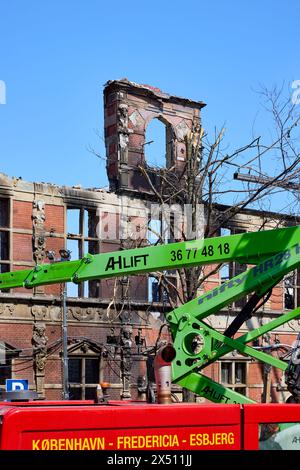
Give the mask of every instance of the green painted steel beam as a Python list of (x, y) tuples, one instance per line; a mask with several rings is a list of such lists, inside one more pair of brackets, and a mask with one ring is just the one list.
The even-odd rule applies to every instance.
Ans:
[(147, 247), (94, 255), (88, 255), (82, 260), (41, 265), (29, 270), (0, 274), (0, 289), (6, 289), (23, 286), (30, 288), (41, 285), (72, 281), (76, 283), (94, 279), (98, 279), (128, 275), (134, 275), (147, 272), (216, 263), (227, 263), (231, 261), (238, 261), (242, 263), (255, 264), (271, 256), (287, 247), (300, 243), (300, 227), (289, 227), (289, 228), (247, 233), (227, 236), (161, 245)]
[(32, 272), (31, 268), (26, 270), (22, 270), (5, 273), (0, 274), (0, 289), (7, 289), (19, 287), (23, 287), (25, 286), (25, 282), (28, 277)]
[[(256, 339), (264, 334), (277, 328), (285, 323), (297, 318), (300, 317), (300, 308), (297, 309), (281, 315), (277, 318), (239, 337), (238, 338), (239, 343), (247, 343)], [(226, 345), (224, 345), (217, 349), (215, 355), (214, 360), (216, 360), (223, 356), (234, 349)], [(284, 370), (287, 368), (287, 363), (286, 366)]]
[(254, 267), (235, 277), (195, 299), (175, 309), (167, 315), (167, 319), (170, 324), (173, 324), (171, 328), (173, 332), (183, 316), (190, 315), (199, 320), (219, 311), (230, 303), (237, 300), (251, 292), (265, 291), (266, 287), (277, 283), (279, 279), (284, 277), (284, 275), (300, 266), (300, 244), (297, 243), (281, 252), (266, 260)]
[(212, 328), (208, 327), (210, 331), (211, 336), (217, 340), (222, 342), (234, 350), (235, 349), (241, 353), (253, 357), (258, 360), (269, 364), (274, 367), (284, 370), (286, 369), (286, 363), (277, 358), (271, 356), (263, 352), (245, 344), (245, 342), (242, 342), (237, 339), (228, 338)]
[[(32, 288), (39, 285), (45, 285), (57, 283), (70, 282), (74, 274), (82, 263), (81, 259), (76, 261), (62, 262), (50, 264), (38, 265), (34, 268), (30, 270), (24, 270), (16, 271), (0, 274), (0, 289), (9, 289), (19, 287), (23, 287)], [(42, 282), (38, 282), (40, 278)]]
[[(201, 352), (200, 357), (193, 361), (193, 365), (181, 372), (183, 374), (193, 370), (195, 368), (205, 367), (218, 360), (225, 355), (238, 348), (235, 342), (230, 345), (226, 344), (222, 344), (220, 348), (214, 349), (212, 346), (211, 336), (206, 336), (203, 349)], [(287, 322), (299, 317), (300, 315), (300, 308), (297, 309), (282, 315), (275, 319), (241, 336), (234, 340), (244, 344), (254, 340), (266, 333), (273, 330)], [(176, 340), (179, 344), (180, 350), (184, 350), (183, 343), (189, 335), (195, 336), (197, 334), (201, 333), (201, 330), (195, 330), (195, 328), (189, 329), (188, 325), (184, 331), (184, 336), (180, 338), (180, 334), (176, 335)], [(272, 360), (269, 355), (265, 355), (258, 358), (257, 359), (275, 366), (277, 366), (284, 371), (288, 365), (283, 361), (279, 364), (273, 364)], [(214, 330), (203, 322), (196, 322), (203, 327), (201, 328), (207, 332), (210, 330)], [(174, 374), (175, 361), (173, 364), (173, 376)], [(195, 320), (190, 324), (195, 326)], [(184, 362), (189, 358), (186, 355)], [(207, 347), (208, 340), (209, 342)], [(181, 352), (180, 355), (182, 357)]]
[[(186, 319), (186, 325), (177, 334), (173, 343), (176, 353), (176, 357), (172, 364), (172, 377), (175, 381), (196, 369), (213, 362), (220, 358), (220, 353), (217, 357), (217, 351), (212, 348), (212, 338), (228, 346), (230, 350), (237, 350), (242, 354), (247, 355), (284, 371), (287, 367), (286, 363), (277, 358), (263, 352), (245, 344), (245, 342), (226, 337), (221, 333), (200, 321)], [(201, 350), (198, 352), (193, 349), (193, 341), (200, 338), (201, 343)]]
[(231, 389), (224, 386), (201, 374), (192, 372), (186, 376), (174, 381), (177, 384), (213, 402), (219, 403), (234, 404), (238, 404), (255, 403), (255, 401), (250, 399)]
[[(82, 260), (39, 265), (32, 269), (0, 274), (0, 290), (18, 287), (32, 288), (41, 285), (69, 282), (79, 283), (84, 281), (129, 275), (201, 265), (223, 263), (237, 261), (241, 263), (257, 265), (197, 298), (173, 310), (167, 317), (171, 330), (177, 355), (173, 364), (174, 381), (180, 385), (213, 401), (231, 403), (252, 403), (254, 402), (193, 370), (216, 360), (231, 350), (235, 349), (259, 360), (285, 370), (286, 364), (282, 361), (247, 345), (249, 341), (299, 315), (299, 312), (292, 312), (261, 327), (236, 339), (228, 338), (201, 321), (211, 314), (217, 312), (230, 303), (252, 292), (263, 293), (278, 282), (284, 275), (300, 266), (300, 226), (281, 229), (249, 233), (184, 242), (92, 255), (87, 254)], [(203, 344), (202, 351), (196, 354), (192, 351), (192, 342), (197, 332), (202, 334)], [(216, 342), (223, 344), (217, 350), (214, 346)]]

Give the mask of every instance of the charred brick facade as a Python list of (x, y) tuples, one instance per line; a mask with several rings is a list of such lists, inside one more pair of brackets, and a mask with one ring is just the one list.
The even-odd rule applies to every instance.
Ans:
[[(204, 107), (205, 103), (182, 98), (164, 93), (159, 89), (148, 85), (141, 85), (124, 80), (107, 82), (104, 92), (105, 138), (107, 153), (107, 172), (111, 190), (151, 193), (151, 189), (139, 170), (139, 166), (147, 165), (145, 154), (145, 135), (148, 124), (156, 118), (162, 121), (166, 127), (166, 167), (174, 166), (176, 171), (180, 171), (186, 161), (187, 151), (185, 138), (189, 132), (199, 133), (201, 128), (200, 110)], [(155, 173), (153, 173), (153, 179), (155, 184)]]
[[(85, 252), (100, 253), (141, 246), (147, 243), (148, 216), (145, 209), (151, 197), (151, 190), (142, 176), (139, 167), (147, 164), (144, 151), (145, 133), (148, 123), (156, 117), (166, 124), (166, 165), (180, 170), (186, 159), (186, 136), (189, 132), (200, 133), (200, 112), (204, 103), (169, 95), (147, 85), (140, 85), (124, 80), (108, 82), (104, 90), (105, 136), (107, 155), (107, 167), (110, 191), (99, 189), (89, 190), (76, 187), (60, 187), (54, 184), (31, 183), (0, 174), (0, 272), (32, 268), (35, 264), (48, 262), (47, 252), (53, 251), (57, 254), (61, 248), (70, 248), (73, 252), (72, 259), (83, 256)], [(158, 333), (170, 306), (165, 302), (151, 300), (149, 296), (149, 279), (147, 274), (135, 277), (94, 281), (68, 291), (67, 306), (70, 371), (69, 380), (73, 398), (92, 398), (99, 380), (110, 383), (109, 393), (112, 398), (145, 398), (146, 358), (145, 352), (155, 345)], [(62, 334), (62, 285), (52, 285), (37, 288), (33, 291), (22, 288), (0, 293), (0, 343), (6, 354), (0, 368), (1, 388), (8, 377), (29, 379), (31, 389), (38, 390), (39, 396), (49, 399), (60, 399), (62, 395), (62, 370), (61, 366)], [(209, 376), (247, 394), (250, 398), (260, 401), (267, 374), (260, 364), (234, 352), (221, 361), (210, 366), (206, 371)], [(254, 231), (263, 224), (267, 230), (277, 225), (276, 214), (263, 214), (256, 211), (245, 211), (233, 219), (227, 227), (231, 232)], [(289, 307), (286, 300), (284, 283), (275, 287), (269, 301), (253, 316), (251, 329), (273, 319)], [(263, 340), (291, 345), (299, 329), (299, 320), (294, 320), (279, 328)], [(280, 371), (273, 371), (269, 377), (272, 399), (283, 401), (286, 395)], [(213, 326), (223, 332), (241, 306), (233, 304), (229, 309), (212, 317)], [(204, 291), (219, 286), (223, 281), (221, 272), (208, 276)], [(120, 233), (120, 217), (124, 218), (136, 235), (131, 241)], [(294, 305), (298, 307), (300, 283), (295, 281), (292, 287)], [(287, 217), (285, 224), (300, 223)], [(181, 398), (181, 390), (174, 386), (174, 392)], [(236, 266), (231, 265), (231, 276)], [(247, 324), (240, 331), (247, 331)]]

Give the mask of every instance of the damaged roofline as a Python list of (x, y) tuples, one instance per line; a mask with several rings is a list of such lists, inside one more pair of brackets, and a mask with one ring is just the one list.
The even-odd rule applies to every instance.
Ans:
[(131, 88), (135, 89), (138, 93), (144, 94), (163, 101), (169, 101), (174, 102), (179, 104), (190, 105), (197, 108), (201, 109), (206, 106), (205, 102), (192, 100), (190, 99), (168, 94), (163, 92), (158, 88), (145, 84), (140, 84), (131, 81), (126, 78), (123, 78), (119, 80), (110, 80), (104, 84), (104, 93), (106, 93), (109, 88), (117, 85), (127, 90)]

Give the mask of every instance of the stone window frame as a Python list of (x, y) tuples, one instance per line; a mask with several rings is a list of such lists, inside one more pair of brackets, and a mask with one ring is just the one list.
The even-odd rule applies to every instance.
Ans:
[(143, 161), (150, 171), (152, 168), (152, 170), (156, 171), (156, 167), (155, 167), (148, 162), (147, 149), (145, 144), (146, 144), (152, 141), (148, 139), (149, 133), (148, 126), (155, 121), (157, 121), (164, 126), (164, 130), (165, 134), (164, 139), (165, 146), (164, 153), (164, 165), (160, 166), (165, 169), (173, 167), (176, 163), (174, 152), (174, 147), (176, 140), (176, 135), (174, 127), (166, 118), (164, 115), (158, 114), (151, 117), (145, 121), (144, 138), (145, 142), (143, 146)]
[[(236, 261), (233, 261), (229, 263), (229, 279), (234, 277), (245, 272), (248, 268), (247, 264), (242, 264)], [(246, 304), (249, 298), (249, 296), (248, 295), (244, 296), (240, 298), (240, 299), (233, 302), (233, 305), (236, 310), (241, 310)], [(244, 228), (233, 227), (229, 229), (232, 236), (233, 235), (247, 233), (247, 230)]]
[[(67, 204), (66, 209), (66, 235), (65, 246), (69, 249), (68, 241), (77, 241), (78, 247), (78, 257), (73, 258), (71, 260), (80, 259), (88, 252), (91, 254), (96, 254), (100, 253), (100, 240), (96, 232), (97, 228), (95, 224), (95, 236), (93, 237), (86, 233), (86, 228), (89, 232), (89, 227), (86, 223), (86, 213), (93, 212), (96, 217), (97, 209), (95, 206), (91, 206), (74, 204)], [(100, 283), (97, 281), (87, 281), (78, 284), (77, 286), (72, 285), (72, 289), (77, 289), (77, 295), (68, 295), (69, 297), (84, 298), (100, 298)], [(72, 233), (68, 232), (68, 212), (72, 210), (78, 210), (79, 212), (78, 225), (79, 233)], [(93, 243), (95, 245), (93, 249), (90, 249)], [(86, 244), (88, 244), (88, 248), (86, 251)]]
[(11, 271), (12, 259), (11, 260), (12, 246), (12, 241), (11, 222), (12, 218), (11, 211), (11, 199), (0, 194), (0, 211), (3, 200), (7, 206), (6, 208), (7, 218), (6, 222), (2, 226), (2, 218), (0, 214), (0, 235), (6, 232), (7, 236), (7, 248), (6, 246), (7, 253), (7, 257), (4, 259), (2, 259), (2, 243), (6, 243), (6, 241), (1, 241), (1, 235), (0, 238), (0, 272), (7, 272)]
[[(96, 389), (97, 385), (101, 382), (103, 373), (102, 347), (88, 340), (82, 340), (68, 347), (68, 362), (73, 359), (77, 359), (81, 361), (80, 382), (70, 382), (70, 368), (69, 371), (69, 379), (68, 383), (69, 387), (70, 398), (72, 401), (71, 394), (71, 389), (80, 389), (81, 393), (80, 392), (81, 398), (73, 398), (76, 399), (91, 399), (96, 398)], [(94, 383), (86, 383), (86, 376), (85, 372), (86, 368), (86, 360), (93, 360), (98, 361), (98, 371), (99, 369), (98, 381)], [(92, 397), (86, 398), (86, 389), (95, 389), (95, 392)]]
[[(18, 349), (12, 346), (4, 341), (0, 341), (0, 376), (1, 377), (3, 369), (4, 368), (9, 370), (9, 374), (5, 374), (7, 375), (3, 378), (3, 380), (16, 378), (15, 375), (15, 368), (14, 359), (18, 358), (19, 355), (21, 351)], [(0, 382), (0, 389), (4, 390), (5, 388), (5, 381), (2, 385)], [(5, 352), (4, 355), (1, 352), (3, 349), (3, 347)], [(18, 369), (18, 364), (17, 367)]]
[[(83, 400), (96, 398), (96, 388), (100, 380), (100, 371), (101, 359), (102, 358), (88, 355), (74, 356), (70, 355), (68, 358), (69, 365), (72, 359), (78, 359), (81, 363), (81, 378), (80, 382), (71, 382), (69, 379), (70, 400), (72, 395), (71, 389), (79, 389), (81, 394), (80, 398), (73, 398), (76, 399), (81, 399)], [(86, 361), (88, 360), (98, 361), (98, 368), (99, 372), (98, 381), (94, 383), (86, 383)], [(95, 396), (91, 397), (86, 397), (86, 389), (95, 389)], [(70, 375), (70, 370), (69, 373)]]
[[(173, 235), (167, 230), (168, 238), (166, 238), (166, 229), (163, 222), (163, 217), (161, 211), (159, 214), (159, 218), (154, 219), (148, 218), (147, 241), (155, 246), (160, 237), (166, 243), (174, 243)], [(154, 284), (158, 284), (156, 279), (154, 275), (150, 273), (146, 276), (148, 276), (148, 300), (151, 304), (153, 302), (164, 305), (170, 305), (167, 292), (162, 286), (157, 286), (157, 300), (153, 300)], [(178, 287), (178, 275), (177, 270), (173, 269), (168, 269), (163, 271), (165, 276), (171, 284), (173, 284), (175, 289), (179, 288)], [(159, 222), (159, 227), (150, 228), (151, 222)], [(171, 216), (170, 224), (174, 223), (173, 217)], [(159, 232), (159, 238), (157, 235)], [(152, 238), (153, 234), (155, 238)]]
[(283, 306), (284, 310), (292, 310), (300, 306), (300, 269), (297, 269), (287, 274), (284, 278), (283, 277), (282, 286)]

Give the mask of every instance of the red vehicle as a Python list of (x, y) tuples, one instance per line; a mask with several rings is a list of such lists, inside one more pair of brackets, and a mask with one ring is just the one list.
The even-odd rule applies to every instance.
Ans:
[[(281, 229), (169, 244), (96, 255), (87, 255), (81, 260), (38, 265), (33, 269), (0, 274), (1, 289), (20, 287), (32, 288), (38, 285), (72, 281), (76, 283), (88, 280), (136, 274), (180, 267), (234, 261), (255, 266), (185, 304), (176, 308), (166, 316), (173, 343), (157, 351), (154, 363), (157, 386), (157, 403), (152, 404), (137, 402), (55, 402), (21, 401), (15, 402), (11, 400), (0, 403), (0, 449), (66, 450), (177, 450), (300, 449), (300, 337), (295, 347), (291, 349), (291, 358), (289, 363), (283, 361), (251, 346), (252, 342), (264, 334), (291, 320), (300, 316), (300, 308), (296, 308), (241, 336), (234, 337), (239, 328), (268, 297), (273, 287), (287, 274), (300, 266), (300, 226)], [(256, 404), (249, 398), (214, 381), (202, 373), (206, 367), (233, 349), (284, 371), (291, 398), (287, 404)], [(223, 333), (213, 328), (204, 320), (211, 314), (217, 313), (223, 307), (251, 293), (246, 304)], [(171, 404), (171, 381), (217, 404)]]
[(157, 451), (162, 450), (230, 450), (285, 449), (300, 450), (300, 408), (298, 404), (253, 404), (237, 405), (179, 403), (171, 405), (149, 404), (138, 402), (113, 402), (105, 404), (95, 404), (91, 401), (81, 402), (64, 402), (33, 401), (29, 402), (1, 402), (0, 407), (0, 450), (31, 450), (35, 451), (58, 450), (138, 451), (147, 450)]

